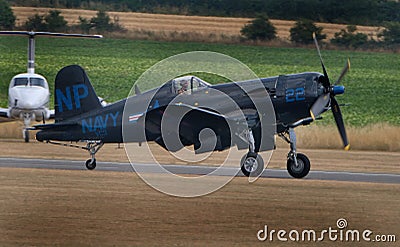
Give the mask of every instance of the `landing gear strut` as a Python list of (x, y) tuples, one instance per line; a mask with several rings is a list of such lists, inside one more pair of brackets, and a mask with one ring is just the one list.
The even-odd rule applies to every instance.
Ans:
[(95, 141), (96, 142), (88, 142), (86, 146), (87, 147), (81, 147), (86, 150), (90, 153), (91, 157), (91, 158), (86, 161), (85, 164), (85, 165), (88, 170), (92, 170), (96, 168), (96, 160), (95, 155), (100, 149), (104, 144), (103, 142), (99, 142)]
[(24, 123), (23, 133), (23, 137), (25, 142), (29, 142), (30, 139), (29, 134), (28, 128), (30, 127), (32, 116), (30, 113), (23, 113), (22, 115)]
[(264, 168), (264, 162), (261, 156), (256, 152), (255, 151), (255, 142), (253, 134), (251, 130), (247, 130), (249, 131), (246, 131), (245, 136), (249, 144), (249, 152), (242, 157), (240, 165), (241, 165), (241, 170), (244, 175), (248, 177), (250, 176), (255, 177), (257, 177), (263, 172)]
[[(302, 178), (309, 174), (310, 168), (310, 162), (307, 156), (301, 153), (297, 153), (296, 146), (296, 135), (293, 128), (289, 128), (285, 133), (279, 133), (279, 136), (284, 140), (290, 144), (290, 150), (287, 157), (287, 168), (288, 172), (292, 177), (297, 178)], [(289, 135), (289, 139), (287, 136), (285, 135)]]
[(66, 143), (62, 143), (50, 141), (48, 141), (46, 142), (52, 144), (57, 145), (71, 147), (87, 150), (91, 156), (91, 158), (87, 160), (86, 159), (85, 165), (88, 170), (92, 170), (96, 168), (96, 160), (95, 155), (101, 148), (104, 144), (102, 141), (97, 140), (95, 141), (91, 140), (89, 141), (85, 141), (87, 142), (86, 146), (75, 145)]
[(30, 137), (29, 136), (29, 131), (28, 130), (24, 128), (23, 131), (23, 137), (25, 142), (29, 142)]

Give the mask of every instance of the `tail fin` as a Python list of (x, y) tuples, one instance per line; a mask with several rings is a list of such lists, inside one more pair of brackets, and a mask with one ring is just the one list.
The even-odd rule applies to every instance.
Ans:
[(84, 69), (77, 65), (70, 65), (60, 70), (57, 75), (55, 81), (55, 121), (58, 122), (102, 107), (100, 102), (94, 90)]

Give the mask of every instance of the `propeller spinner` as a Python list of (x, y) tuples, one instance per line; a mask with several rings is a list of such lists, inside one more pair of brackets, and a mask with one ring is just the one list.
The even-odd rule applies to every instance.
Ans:
[(323, 71), (324, 76), (321, 76), (320, 80), (325, 89), (325, 93), (320, 96), (316, 101), (311, 108), (310, 113), (313, 119), (324, 111), (329, 103), (330, 102), (331, 109), (342, 140), (343, 142), (344, 148), (346, 151), (350, 149), (350, 145), (347, 137), (346, 130), (344, 124), (343, 119), (339, 105), (335, 98), (335, 95), (343, 94), (345, 90), (344, 86), (338, 85), (350, 68), (350, 60), (348, 59), (340, 75), (334, 85), (331, 85), (326, 69), (324, 64), (316, 37), (315, 32), (313, 35), (314, 42), (316, 46), (320, 60)]

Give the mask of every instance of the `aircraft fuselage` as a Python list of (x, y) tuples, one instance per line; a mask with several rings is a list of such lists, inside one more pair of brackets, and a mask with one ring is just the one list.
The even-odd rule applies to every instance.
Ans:
[[(70, 141), (97, 140), (107, 143), (120, 143), (124, 141), (122, 123), (132, 125), (129, 133), (124, 133), (131, 142), (155, 141), (160, 135), (160, 124), (162, 113), (146, 119), (144, 115), (156, 111), (163, 111), (172, 101), (176, 101), (177, 94), (172, 93), (173, 89), (171, 83), (167, 83), (159, 88), (148, 91), (142, 94), (136, 95), (99, 109), (87, 112), (58, 122), (50, 129), (45, 129), (38, 133), (36, 138), (40, 141), (47, 140)], [(318, 73), (302, 73), (261, 79), (263, 86), (269, 95), (275, 111), (276, 125), (276, 132), (279, 133), (286, 130), (289, 125), (306, 118), (310, 117), (310, 107), (323, 92), (323, 88), (317, 79), (322, 75)], [(210, 90), (215, 90), (227, 95), (243, 110), (254, 110), (254, 104), (251, 98), (245, 94), (241, 86), (255, 82), (250, 80), (248, 81), (219, 84), (195, 91), (187, 95), (183, 94), (179, 96), (178, 101), (182, 100), (186, 105), (201, 108), (206, 101), (208, 105), (214, 105), (223, 112), (230, 111), (220, 104), (222, 96), (210, 96)], [(75, 90), (69, 87), (69, 91), (65, 91), (63, 97), (65, 102), (72, 102), (70, 107), (61, 101), (56, 107), (60, 111), (69, 110), (66, 108), (80, 106), (79, 102), (86, 94), (85, 90)], [(138, 107), (137, 111), (130, 109), (130, 114), (124, 114), (124, 108), (128, 99), (130, 107)], [(149, 102), (147, 106), (143, 106), (143, 102)], [(146, 123), (146, 133), (142, 132)]]

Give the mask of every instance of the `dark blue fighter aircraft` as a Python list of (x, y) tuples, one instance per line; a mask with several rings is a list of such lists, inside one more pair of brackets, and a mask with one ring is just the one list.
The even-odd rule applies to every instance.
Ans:
[[(154, 141), (166, 149), (175, 152), (185, 146), (193, 145), (196, 153), (225, 150), (237, 145), (238, 149), (249, 149), (248, 153), (241, 159), (241, 170), (247, 176), (257, 176), (264, 170), (264, 163), (258, 152), (274, 149), (274, 145), (262, 144), (264, 138), (260, 114), (255, 107), (255, 103), (243, 91), (241, 85), (252, 84), (252, 80), (240, 82), (211, 85), (194, 76), (185, 76), (168, 81), (160, 87), (105, 106), (101, 104), (85, 72), (80, 66), (72, 65), (60, 70), (56, 76), (55, 85), (55, 123), (36, 125), (34, 129), (39, 130), (35, 136), (38, 141), (81, 148), (89, 151), (91, 158), (86, 161), (86, 167), (91, 170), (96, 167), (95, 155), (105, 143), (140, 142)], [(297, 152), (294, 128), (311, 123), (325, 111), (332, 110), (345, 150), (350, 148), (339, 105), (334, 96), (344, 93), (344, 87), (338, 84), (351, 66), (348, 60), (338, 79), (332, 86), (321, 56), (316, 39), (314, 38), (324, 73), (308, 72), (260, 79), (263, 87), (269, 95), (275, 112), (274, 135), (276, 134), (290, 144), (290, 150), (287, 157), (287, 169), (290, 175), (296, 178), (301, 178), (307, 175), (310, 169), (310, 162), (306, 155)], [(208, 93), (211, 89), (229, 96), (242, 111), (245, 118), (237, 119), (208, 108), (202, 106), (201, 100), (218, 104), (220, 98), (214, 94)], [(181, 145), (168, 145), (162, 132), (162, 120), (179, 118), (173, 114), (184, 111), (176, 131)], [(215, 144), (212, 149), (204, 147), (200, 137), (201, 131), (207, 128), (215, 133)], [(149, 102), (144, 111), (123, 114), (128, 100), (134, 105), (140, 105), (144, 102)], [(171, 103), (181, 93), (186, 94), (189, 101), (184, 104)], [(123, 134), (123, 123), (133, 123), (127, 138)], [(72, 142), (86, 142), (86, 146), (81, 146), (61, 143), (57, 141)], [(228, 109), (223, 112), (237, 111), (237, 108)], [(176, 110), (171, 112), (166, 109), (171, 106)], [(234, 130), (230, 126), (236, 126)]]

